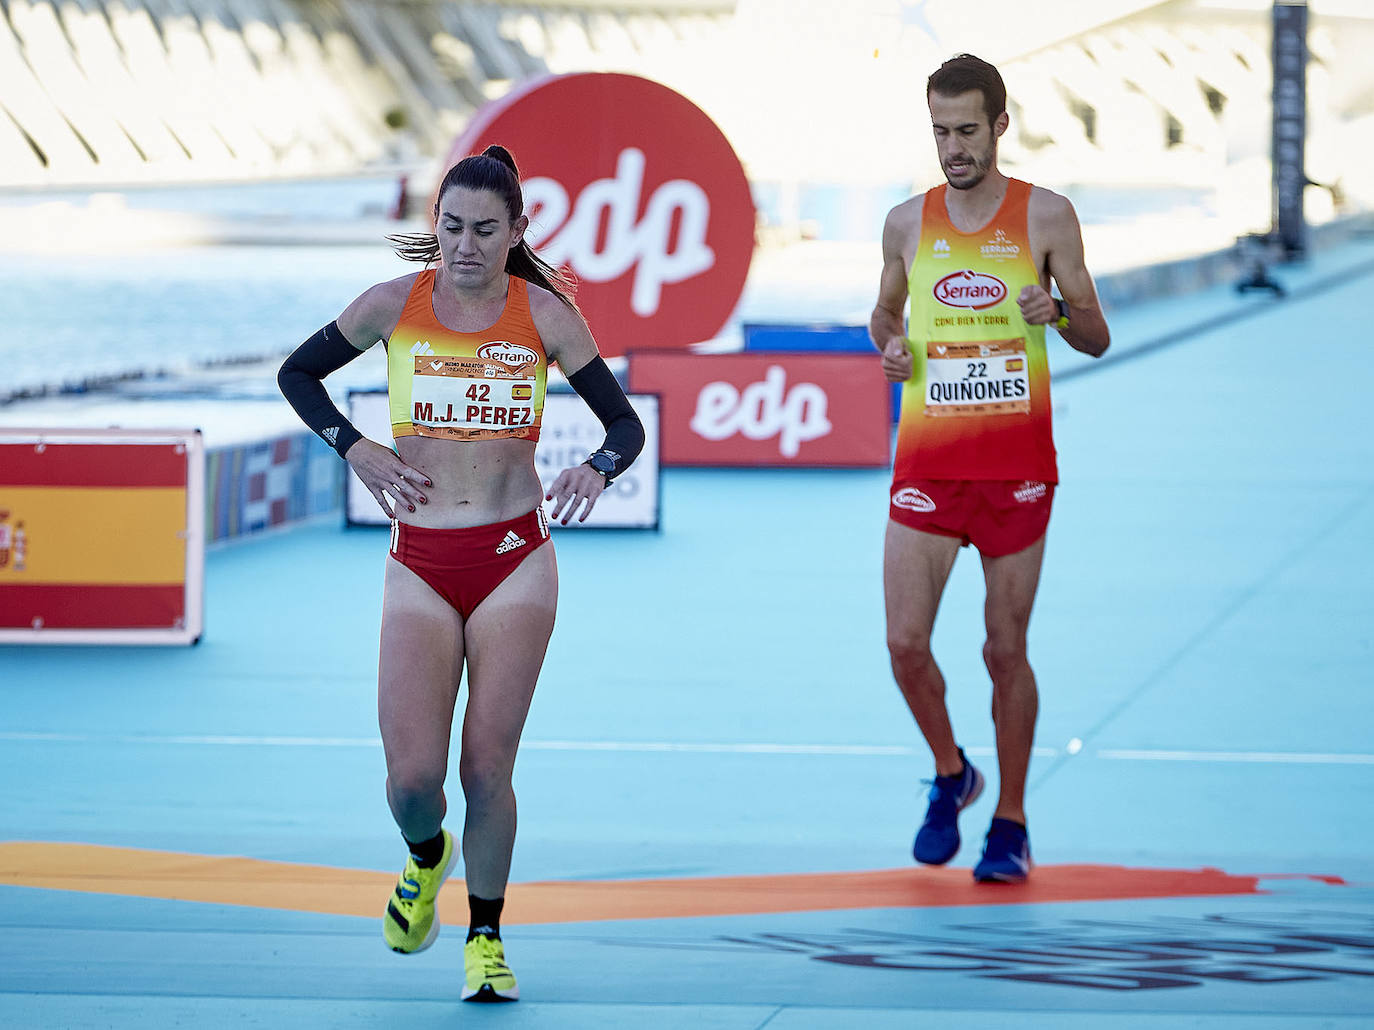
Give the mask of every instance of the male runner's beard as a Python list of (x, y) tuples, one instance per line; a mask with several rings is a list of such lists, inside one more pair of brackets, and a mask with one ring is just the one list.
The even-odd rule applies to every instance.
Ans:
[(974, 188), (983, 181), (994, 163), (996, 149), (995, 143), (980, 155), (971, 154), (959, 155), (968, 162), (957, 172), (952, 172), (950, 166), (954, 162), (943, 162), (942, 166), (950, 187), (959, 190), (966, 190)]

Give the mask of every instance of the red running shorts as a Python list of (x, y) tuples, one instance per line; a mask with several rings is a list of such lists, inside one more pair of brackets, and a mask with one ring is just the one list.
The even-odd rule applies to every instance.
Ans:
[(911, 480), (893, 483), (890, 496), (890, 519), (918, 531), (957, 538), (965, 546), (972, 544), (986, 557), (999, 557), (1016, 553), (1036, 542), (1046, 532), (1056, 484), (1022, 480), (1006, 481)]
[(391, 556), (422, 579), (466, 620), (473, 612), (526, 558), (549, 539), (548, 522), (542, 507), (516, 518), (498, 523), (466, 528), (440, 529), (417, 527), (396, 521), (392, 522)]

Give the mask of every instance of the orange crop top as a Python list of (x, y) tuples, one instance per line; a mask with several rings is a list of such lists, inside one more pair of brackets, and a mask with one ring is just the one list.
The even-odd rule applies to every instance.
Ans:
[(435, 314), (432, 299), (436, 271), (430, 268), (417, 274), (397, 326), (387, 341), (387, 373), (392, 431), (395, 438), (414, 435), (463, 441), (516, 438), (538, 441), (546, 390), (548, 359), (531, 314), (526, 280), (510, 275), (506, 304), (495, 324), (477, 332), (458, 332), (442, 325)]

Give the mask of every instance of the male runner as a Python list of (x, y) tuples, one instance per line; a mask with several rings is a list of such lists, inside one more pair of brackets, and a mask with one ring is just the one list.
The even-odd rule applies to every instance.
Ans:
[[(1044, 326), (1052, 323), (1071, 347), (1095, 357), (1107, 350), (1109, 334), (1084, 257), (1079, 223), (1068, 199), (1004, 175), (997, 167), (997, 142), (1009, 125), (1005, 88), (995, 67), (968, 54), (944, 63), (928, 80), (927, 96), (936, 146), (947, 183), (892, 208), (884, 225), (882, 283), (869, 328), (889, 381), (905, 382), (885, 543), (884, 574), (888, 647), (895, 678), (936, 760), (936, 776), (912, 852), (919, 863), (947, 863), (959, 849), (958, 813), (978, 797), (985, 781), (957, 743), (945, 702), (945, 681), (930, 652), (931, 632), (942, 593), (960, 546), (972, 543), (981, 554), (986, 586), (984, 659), (993, 683), (993, 709), (1001, 792), (974, 878), (981, 882), (1018, 882), (1031, 868), (1023, 798), (1038, 706), (1037, 686), (1027, 658), (1027, 629), (1043, 558), (1045, 533), (1057, 479)], [(909, 332), (903, 329), (903, 309), (910, 298)], [(1053, 278), (1063, 300), (1048, 292)]]

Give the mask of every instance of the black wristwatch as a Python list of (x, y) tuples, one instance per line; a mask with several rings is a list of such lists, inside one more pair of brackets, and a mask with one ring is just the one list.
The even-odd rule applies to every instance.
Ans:
[(1066, 302), (1060, 298), (1055, 298), (1058, 313), (1058, 317), (1054, 324), (1056, 328), (1062, 331), (1068, 327), (1069, 323), (1070, 309)]
[(608, 486), (611, 482), (616, 472), (617, 460), (610, 452), (600, 450), (591, 454), (584, 464), (588, 465), (596, 472), (602, 476)]

